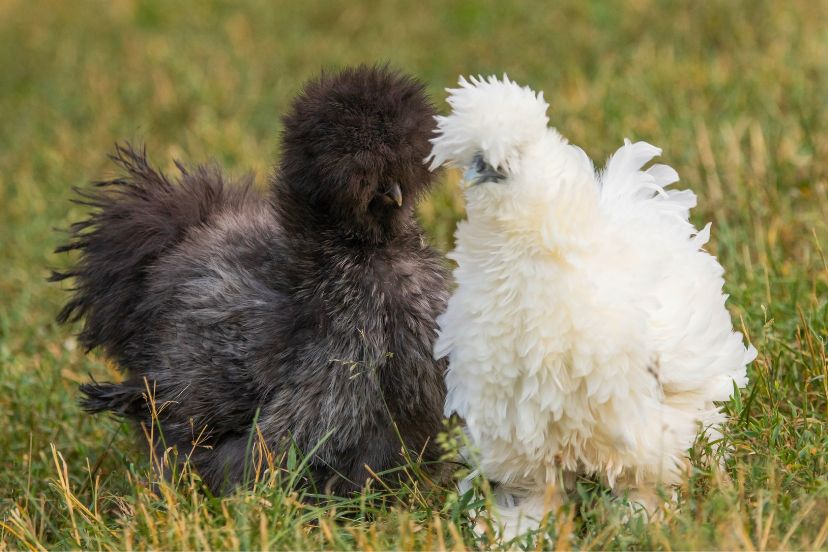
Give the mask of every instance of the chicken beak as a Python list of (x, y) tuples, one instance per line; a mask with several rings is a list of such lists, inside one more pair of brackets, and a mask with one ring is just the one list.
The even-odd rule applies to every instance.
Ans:
[(488, 169), (478, 173), (471, 180), (471, 185), (474, 186), (479, 185), (483, 183), (490, 182), (499, 182), (505, 179), (507, 177), (505, 175), (497, 171), (492, 169)]
[(474, 157), (464, 174), (463, 178), (466, 188), (479, 185), (486, 182), (499, 182), (506, 179), (506, 175), (492, 167), (484, 161), (482, 154), (478, 153)]
[(403, 199), (402, 192), (400, 186), (396, 183), (392, 183), (389, 188), (385, 193), (388, 198), (392, 200), (397, 207), (402, 207), (403, 203)]

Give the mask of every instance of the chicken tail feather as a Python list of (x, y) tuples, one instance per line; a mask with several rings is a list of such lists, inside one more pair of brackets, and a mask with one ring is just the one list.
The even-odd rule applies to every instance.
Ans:
[(67, 270), (53, 272), (49, 281), (74, 280), (71, 297), (57, 316), (60, 323), (85, 320), (78, 340), (88, 350), (100, 346), (108, 356), (120, 362), (126, 360), (128, 348), (140, 348), (142, 339), (153, 320), (152, 302), (147, 296), (147, 272), (158, 258), (182, 240), (190, 229), (203, 223), (218, 210), (246, 200), (252, 179), (248, 178), (242, 186), (226, 186), (219, 170), (200, 166), (192, 175), (180, 165), (181, 177), (173, 182), (162, 172), (149, 165), (144, 148), (138, 150), (127, 144), (118, 144), (110, 158), (123, 170), (123, 177), (97, 183), (92, 190), (74, 188), (79, 197), (74, 202), (92, 208), (88, 218), (69, 226), (70, 242), (57, 248), (56, 252), (79, 251), (80, 255), (76, 263)]
[(122, 416), (134, 416), (138, 414), (144, 414), (146, 411), (144, 395), (141, 388), (124, 384), (103, 383), (93, 382), (80, 385), (80, 390), (84, 397), (81, 401), (81, 405), (87, 412), (94, 413), (110, 411)]

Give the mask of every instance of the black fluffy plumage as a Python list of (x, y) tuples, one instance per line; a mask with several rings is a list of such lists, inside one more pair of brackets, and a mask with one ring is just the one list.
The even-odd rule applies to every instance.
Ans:
[(76, 266), (52, 278), (75, 280), (74, 293), (58, 317), (61, 322), (83, 320), (80, 342), (89, 349), (99, 347), (126, 372), (122, 383), (92, 383), (81, 386), (88, 411), (111, 411), (149, 425), (148, 394), (153, 394), (165, 443), (187, 456), (214, 492), (240, 484), (250, 459), (250, 432), (256, 423), (268, 447), (278, 453), (291, 441), (307, 454), (322, 441), (311, 460), (314, 482), (342, 495), (362, 487), (371, 470), (382, 471), (403, 463), (401, 438), (408, 449), (435, 458), (433, 438), (441, 427), (444, 365), (431, 359), (437, 317), (447, 300), (447, 276), (438, 255), (427, 246), (412, 213), (416, 200), (432, 183), (423, 161), (428, 151), (434, 111), (420, 82), (385, 68), (360, 67), (324, 75), (308, 84), (284, 119), (283, 155), (267, 192), (258, 192), (248, 179), (229, 183), (215, 167), (180, 168), (181, 176), (174, 181), (150, 166), (143, 151), (117, 146), (113, 158), (125, 175), (80, 194), (93, 211), (88, 220), (72, 225), (72, 242), (58, 250), (81, 250)]

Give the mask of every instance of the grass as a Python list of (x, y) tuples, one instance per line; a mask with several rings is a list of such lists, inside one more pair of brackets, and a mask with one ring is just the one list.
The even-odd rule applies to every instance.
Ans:
[[(197, 479), (185, 472), (175, 485), (155, 481), (147, 459), (125, 426), (112, 419), (81, 414), (76, 386), (91, 374), (100, 379), (117, 377), (114, 367), (78, 349), (70, 331), (53, 323), (66, 291), (45, 283), (49, 268), (68, 263), (50, 252), (64, 238), (52, 230), (80, 217), (84, 210), (69, 204), (70, 187), (114, 173), (105, 156), (115, 140), (146, 141), (153, 160), (171, 167), (173, 157), (202, 162), (214, 157), (236, 175), (252, 169), (261, 184), (278, 153), (279, 116), (304, 80), (322, 67), (385, 59), (426, 79), (439, 105), (459, 73), (503, 73), (547, 92), (553, 124), (597, 160), (605, 159), (627, 136), (664, 146), (664, 157), (701, 196), (694, 221), (715, 223), (711, 248), (726, 268), (730, 312), (761, 353), (750, 369), (751, 384), (727, 405), (733, 417), (724, 434), (732, 453), (723, 470), (712, 469), (701, 445), (694, 452), (694, 469), (681, 491), (680, 508), (653, 525), (627, 520), (601, 489), (581, 485), (582, 502), (548, 524), (549, 542), (560, 548), (711, 549), (824, 549), (828, 540), (828, 263), (828, 3), (745, 0), (527, 3), (471, 2), (302, 3), (161, 1), (67, 2), (0, 0), (0, 351), (0, 550), (13, 549), (479, 548), (488, 544), (470, 530), (466, 514), (478, 505), (450, 489), (414, 482), (393, 494), (377, 485), (363, 498), (306, 504), (289, 474), (273, 473), (252, 490), (217, 499), (198, 491)], [(446, 250), (463, 207), (449, 174), (419, 211), (433, 244)]]

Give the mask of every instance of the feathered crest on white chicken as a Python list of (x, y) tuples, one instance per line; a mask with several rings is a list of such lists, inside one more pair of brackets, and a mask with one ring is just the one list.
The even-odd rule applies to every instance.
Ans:
[(480, 151), (491, 166), (508, 171), (513, 170), (521, 149), (525, 146), (541, 139), (546, 132), (549, 119), (546, 113), (549, 104), (544, 100), (542, 92), (536, 93), (528, 87), (519, 85), (504, 74), (502, 81), (494, 77), (459, 77), (459, 88), (447, 89), (449, 96), (447, 100), (453, 111), (449, 116), (436, 116), (437, 126), (437, 136), (432, 139), (433, 149), (426, 162), (430, 162), (430, 169), (434, 170), (444, 164), (465, 165)]

